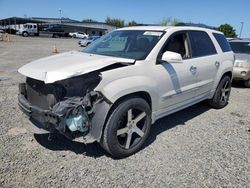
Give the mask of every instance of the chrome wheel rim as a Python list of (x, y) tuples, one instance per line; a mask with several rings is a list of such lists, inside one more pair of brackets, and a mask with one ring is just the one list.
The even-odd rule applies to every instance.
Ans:
[(221, 90), (221, 93), (220, 102), (225, 103), (229, 100), (228, 99), (230, 91), (229, 81), (226, 81)]
[(127, 149), (129, 149), (136, 145), (140, 142), (144, 135), (146, 130), (146, 113), (143, 111), (136, 109), (129, 109), (124, 116), (122, 116), (119, 122), (119, 128), (118, 128), (116, 133), (118, 141), (118, 142), (122, 148)]

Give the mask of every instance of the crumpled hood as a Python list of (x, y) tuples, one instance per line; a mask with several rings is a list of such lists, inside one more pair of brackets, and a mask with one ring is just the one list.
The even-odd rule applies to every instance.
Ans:
[(85, 53), (81, 52), (73, 51), (68, 52), (55, 55), (36, 60), (32, 62), (21, 67), (18, 72), (28, 77), (39, 80), (43, 81), (46, 83), (53, 83), (53, 82), (80, 75), (97, 70), (116, 63), (134, 63), (134, 60), (130, 59), (112, 57)]

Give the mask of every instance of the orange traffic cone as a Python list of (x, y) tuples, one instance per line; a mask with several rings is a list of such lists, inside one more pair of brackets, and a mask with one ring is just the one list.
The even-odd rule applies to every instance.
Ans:
[(58, 49), (55, 44), (52, 50), (52, 53), (59, 53)]

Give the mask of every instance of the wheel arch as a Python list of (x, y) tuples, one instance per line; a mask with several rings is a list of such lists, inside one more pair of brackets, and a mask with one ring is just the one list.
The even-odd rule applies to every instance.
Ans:
[(222, 75), (221, 79), (225, 76), (229, 76), (232, 81), (232, 74), (233, 76), (232, 71), (228, 71), (226, 72)]
[(149, 93), (145, 91), (138, 91), (136, 92), (130, 93), (119, 97), (112, 105), (105, 119), (104, 126), (105, 127), (106, 122), (110, 115), (117, 106), (122, 102), (128, 99), (136, 97), (144, 99), (149, 105), (151, 110), (152, 110), (152, 101), (151, 97)]
[(126, 100), (130, 98), (138, 97), (144, 99), (149, 105), (151, 110), (151, 108), (152, 104), (150, 94), (145, 91), (139, 91), (124, 95), (119, 98), (113, 103), (106, 98), (104, 96), (104, 98), (103, 102), (102, 102), (96, 106), (95, 115), (93, 116), (92, 123), (92, 128), (89, 134), (84, 137), (84, 143), (91, 143), (95, 141), (100, 142), (102, 138), (104, 129), (105, 129), (107, 121), (114, 110), (119, 104)]
[(138, 91), (136, 92), (130, 93), (122, 96), (115, 101), (111, 106), (111, 107), (108, 112), (105, 118), (105, 120), (102, 128), (101, 135), (103, 135), (103, 132), (105, 128), (107, 122), (110, 116), (114, 110), (119, 104), (128, 99), (137, 97), (140, 98), (144, 99), (149, 105), (151, 110), (152, 110), (152, 101), (151, 97), (149, 93), (145, 91)]
[(146, 91), (138, 91), (134, 92), (127, 94), (124, 95), (119, 97), (116, 101), (112, 104), (111, 109), (113, 108), (123, 101), (129, 98), (137, 97), (140, 98), (144, 99), (149, 105), (151, 110), (152, 110), (152, 100), (150, 94)]
[(211, 99), (214, 95), (217, 88), (222, 79), (226, 76), (229, 76), (232, 82), (233, 76), (232, 70), (225, 70), (221, 75), (223, 76), (219, 77), (218, 81), (214, 84), (214, 87), (211, 93), (210, 94), (209, 99)]
[(233, 76), (232, 71), (225, 71), (220, 78), (217, 84), (216, 88), (217, 88), (222, 79), (226, 76), (229, 76), (232, 82), (232, 78)]

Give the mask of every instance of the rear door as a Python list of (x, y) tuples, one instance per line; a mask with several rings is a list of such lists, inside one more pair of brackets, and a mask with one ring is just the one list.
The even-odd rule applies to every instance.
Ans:
[(197, 85), (197, 91), (196, 95), (200, 96), (201, 97), (205, 96), (204, 97), (208, 95), (212, 89), (214, 84), (215, 78), (221, 63), (219, 60), (219, 55), (218, 55), (215, 47), (210, 37), (207, 32), (203, 31), (188, 31), (191, 44), (191, 52), (192, 60), (197, 62), (196, 63)]

